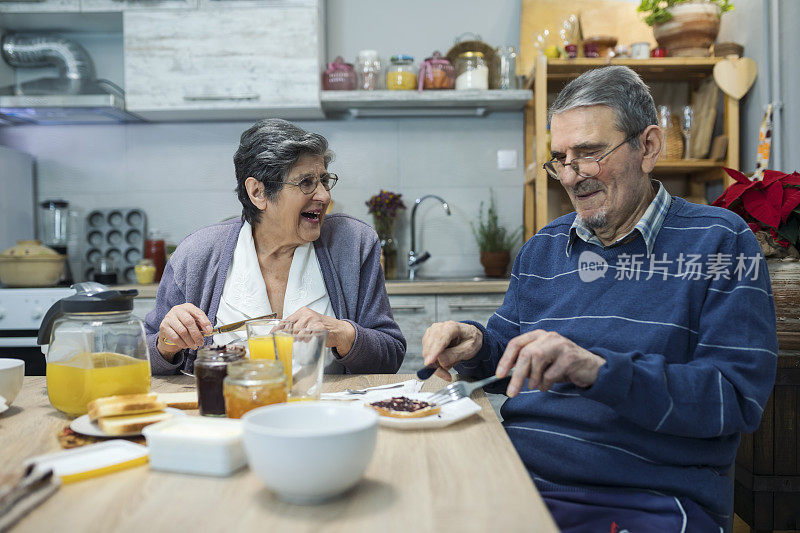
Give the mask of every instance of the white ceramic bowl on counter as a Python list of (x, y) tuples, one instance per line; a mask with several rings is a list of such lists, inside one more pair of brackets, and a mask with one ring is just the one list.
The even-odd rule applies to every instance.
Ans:
[(378, 415), (373, 410), (360, 406), (347, 406), (329, 402), (302, 402), (268, 406), (256, 409), (244, 415), (244, 446), (250, 467), (268, 488), (275, 492), (278, 498), (291, 503), (310, 504), (325, 501), (353, 487), (363, 475), (372, 457), (377, 437)]
[(4, 403), (9, 407), (17, 396), (21, 389), (23, 384), (25, 365), (23, 360), (19, 359), (10, 359), (0, 358), (0, 394), (4, 399)]

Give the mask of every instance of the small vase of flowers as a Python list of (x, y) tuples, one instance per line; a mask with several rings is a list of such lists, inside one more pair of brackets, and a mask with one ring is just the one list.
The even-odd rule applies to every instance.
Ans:
[(385, 279), (394, 279), (397, 275), (397, 258), (398, 252), (397, 243), (394, 237), (394, 227), (400, 211), (406, 208), (402, 200), (402, 195), (381, 189), (379, 194), (373, 196), (366, 202), (368, 213), (372, 215), (375, 229), (379, 237), (381, 249), (381, 264), (384, 271)]

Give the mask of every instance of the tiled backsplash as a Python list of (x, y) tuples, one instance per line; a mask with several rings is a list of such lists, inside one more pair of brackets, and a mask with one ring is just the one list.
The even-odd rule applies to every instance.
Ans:
[[(401, 193), (409, 209), (402, 214), (396, 230), (400, 248), (400, 267), (404, 267), (410, 239), (408, 222), (414, 199), (425, 194), (437, 194), (449, 202), (453, 215), (448, 217), (435, 201), (424, 202), (417, 212), (418, 249), (429, 251), (433, 257), (418, 270), (419, 275), (473, 276), (482, 274), (478, 251), (470, 227), (482, 200), (487, 201), (490, 186), (495, 191), (501, 223), (510, 229), (522, 225), (523, 143), (523, 113), (498, 113), (485, 118), (384, 119), (312, 121), (298, 122), (305, 129), (326, 135), (336, 156), (330, 168), (342, 177), (333, 194), (335, 211), (346, 212), (371, 223), (364, 202), (382, 188)], [(0, 143), (32, 154), (37, 159), (37, 199), (62, 198), (85, 213), (94, 208), (142, 207), (147, 214), (149, 228), (158, 228), (174, 243), (198, 228), (240, 213), (240, 205), (234, 193), (235, 181), (232, 159), (240, 135), (251, 123), (197, 123), (64, 126), (24, 126), (0, 128)], [(497, 170), (497, 149), (517, 151), (518, 163), (516, 170)]]

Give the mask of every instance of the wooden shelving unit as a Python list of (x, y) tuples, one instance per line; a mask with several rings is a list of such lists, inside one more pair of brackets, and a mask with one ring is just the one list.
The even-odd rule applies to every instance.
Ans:
[[(528, 81), (528, 88), (533, 90), (533, 98), (525, 108), (525, 150), (526, 176), (524, 206), (524, 222), (526, 239), (554, 219), (563, 214), (559, 203), (551, 201), (554, 193), (560, 195), (561, 186), (553, 180), (548, 178), (541, 166), (549, 157), (545, 134), (547, 127), (547, 96), (561, 90), (564, 85), (584, 72), (610, 64), (627, 66), (638, 72), (646, 82), (663, 82), (700, 83), (712, 75), (713, 67), (721, 58), (663, 58), (638, 60), (628, 59), (549, 59), (540, 55), (537, 59)], [(722, 179), (726, 186), (732, 181), (722, 170), (723, 166), (739, 168), (739, 102), (723, 94), (724, 132), (728, 137), (727, 154), (722, 162), (703, 159), (660, 160), (653, 175), (685, 175), (688, 182), (688, 200), (703, 201), (707, 182)]]

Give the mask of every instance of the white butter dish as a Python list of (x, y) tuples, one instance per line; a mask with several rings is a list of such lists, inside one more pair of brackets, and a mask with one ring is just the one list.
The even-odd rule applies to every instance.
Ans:
[(192, 474), (220, 476), (227, 476), (247, 465), (242, 442), (242, 421), (233, 419), (187, 416), (172, 419), (146, 427), (143, 431), (150, 451), (150, 464), (152, 469)]

